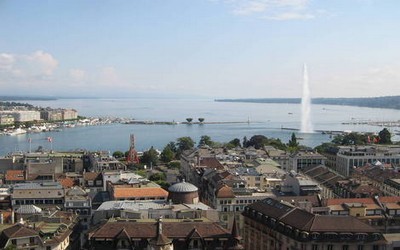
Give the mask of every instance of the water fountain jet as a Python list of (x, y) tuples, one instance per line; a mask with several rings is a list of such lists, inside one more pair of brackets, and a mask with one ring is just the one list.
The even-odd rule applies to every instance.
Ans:
[(308, 76), (307, 66), (308, 65), (304, 64), (303, 71), (303, 90), (301, 104), (301, 128), (300, 132), (305, 133), (312, 133), (313, 131), (313, 127), (311, 119), (311, 98), (310, 94)]

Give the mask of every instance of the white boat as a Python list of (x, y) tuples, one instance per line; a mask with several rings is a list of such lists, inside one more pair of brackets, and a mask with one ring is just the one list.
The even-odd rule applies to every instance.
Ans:
[(26, 130), (19, 128), (16, 129), (11, 131), (6, 132), (6, 135), (11, 135), (9, 136), (15, 135), (26, 134), (27, 132)]

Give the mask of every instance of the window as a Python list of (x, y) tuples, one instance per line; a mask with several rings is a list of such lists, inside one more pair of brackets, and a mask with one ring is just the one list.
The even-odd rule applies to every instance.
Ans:
[(364, 246), (362, 245), (358, 245), (357, 250), (364, 250)]
[(334, 246), (332, 245), (327, 245), (327, 250), (334, 250)]
[(30, 237), (29, 240), (30, 244), (34, 244), (35, 242), (35, 238), (34, 237)]
[(313, 244), (312, 246), (312, 250), (318, 250), (319, 249), (318, 246), (319, 245)]
[(347, 245), (343, 245), (342, 250), (349, 250), (349, 246)]

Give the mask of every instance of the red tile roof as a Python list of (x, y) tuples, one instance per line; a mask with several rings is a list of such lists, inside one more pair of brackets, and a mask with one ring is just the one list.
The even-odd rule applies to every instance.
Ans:
[(5, 176), (5, 181), (24, 181), (25, 179), (25, 175), (23, 170), (7, 170)]
[(400, 202), (400, 196), (387, 196), (385, 197), (379, 197), (380, 202), (383, 203), (395, 203)]
[(72, 178), (66, 177), (64, 178), (62, 178), (58, 179), (58, 180), (64, 188), (71, 188), (71, 187), (75, 186), (75, 182)]
[(217, 198), (234, 198), (235, 196), (233, 191), (232, 188), (226, 185), (224, 185), (218, 190), (217, 191), (217, 195), (216, 193)]
[(140, 188), (126, 187), (114, 187), (113, 192), (113, 196), (116, 198), (143, 198), (160, 197), (167, 198), (168, 196), (168, 192), (160, 187), (144, 187)]
[(87, 172), (83, 174), (84, 181), (85, 180), (101, 180), (102, 178), (102, 173), (98, 172)]

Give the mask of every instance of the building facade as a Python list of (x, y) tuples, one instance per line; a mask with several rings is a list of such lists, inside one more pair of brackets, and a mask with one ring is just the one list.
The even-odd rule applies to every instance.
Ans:
[(273, 199), (268, 199), (248, 205), (243, 213), (245, 225), (244, 230), (244, 246), (246, 250), (279, 249), (302, 250), (374, 250), (385, 249), (386, 244), (381, 233), (377, 230), (353, 217), (337, 216), (329, 216), (315, 215), (308, 212)]

